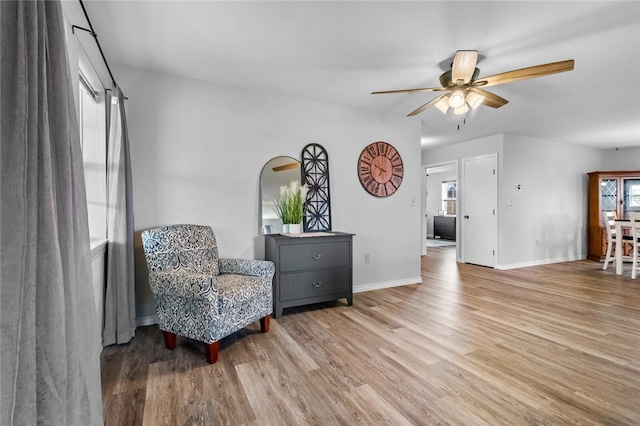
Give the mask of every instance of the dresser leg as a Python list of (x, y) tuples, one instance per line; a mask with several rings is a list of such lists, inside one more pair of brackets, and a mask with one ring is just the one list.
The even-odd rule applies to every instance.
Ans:
[(347, 302), (348, 306), (352, 306), (353, 302), (353, 297), (351, 296), (352, 297), (347, 297)]

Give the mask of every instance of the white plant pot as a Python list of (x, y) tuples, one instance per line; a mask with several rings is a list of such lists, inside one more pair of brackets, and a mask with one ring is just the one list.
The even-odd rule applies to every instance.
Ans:
[(290, 224), (283, 224), (282, 227), (283, 228), (282, 231), (283, 234), (287, 234), (290, 233)]
[(302, 225), (300, 224), (289, 224), (289, 233), (294, 234), (298, 234), (302, 232)]

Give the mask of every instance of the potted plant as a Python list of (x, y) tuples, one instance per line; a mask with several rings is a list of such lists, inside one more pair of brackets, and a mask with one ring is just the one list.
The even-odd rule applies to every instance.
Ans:
[(287, 186), (280, 187), (280, 195), (274, 201), (274, 209), (277, 215), (283, 224), (283, 233), (300, 233), (302, 221), (305, 213), (306, 205), (306, 198), (308, 190), (308, 185), (300, 185), (300, 181), (294, 180)]

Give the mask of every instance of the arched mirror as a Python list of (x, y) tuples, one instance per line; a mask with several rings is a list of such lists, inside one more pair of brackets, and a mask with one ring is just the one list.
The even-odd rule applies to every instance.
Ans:
[(293, 181), (300, 183), (301, 177), (301, 163), (297, 160), (291, 157), (285, 156), (279, 156), (272, 159), (266, 163), (261, 172), (261, 230), (262, 234), (282, 233), (282, 224), (275, 212), (274, 207), (274, 201), (280, 193), (280, 187), (289, 185)]

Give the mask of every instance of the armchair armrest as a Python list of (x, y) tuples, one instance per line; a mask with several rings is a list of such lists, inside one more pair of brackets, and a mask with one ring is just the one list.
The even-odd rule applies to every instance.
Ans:
[(181, 272), (175, 272), (157, 271), (149, 273), (149, 282), (153, 292), (160, 295), (168, 295), (196, 299), (206, 299), (208, 300), (215, 299), (218, 289), (217, 279), (215, 275), (196, 274)]
[(275, 272), (275, 266), (273, 262), (261, 260), (222, 258), (219, 261), (219, 266), (220, 274), (237, 274), (262, 277), (272, 279)]

